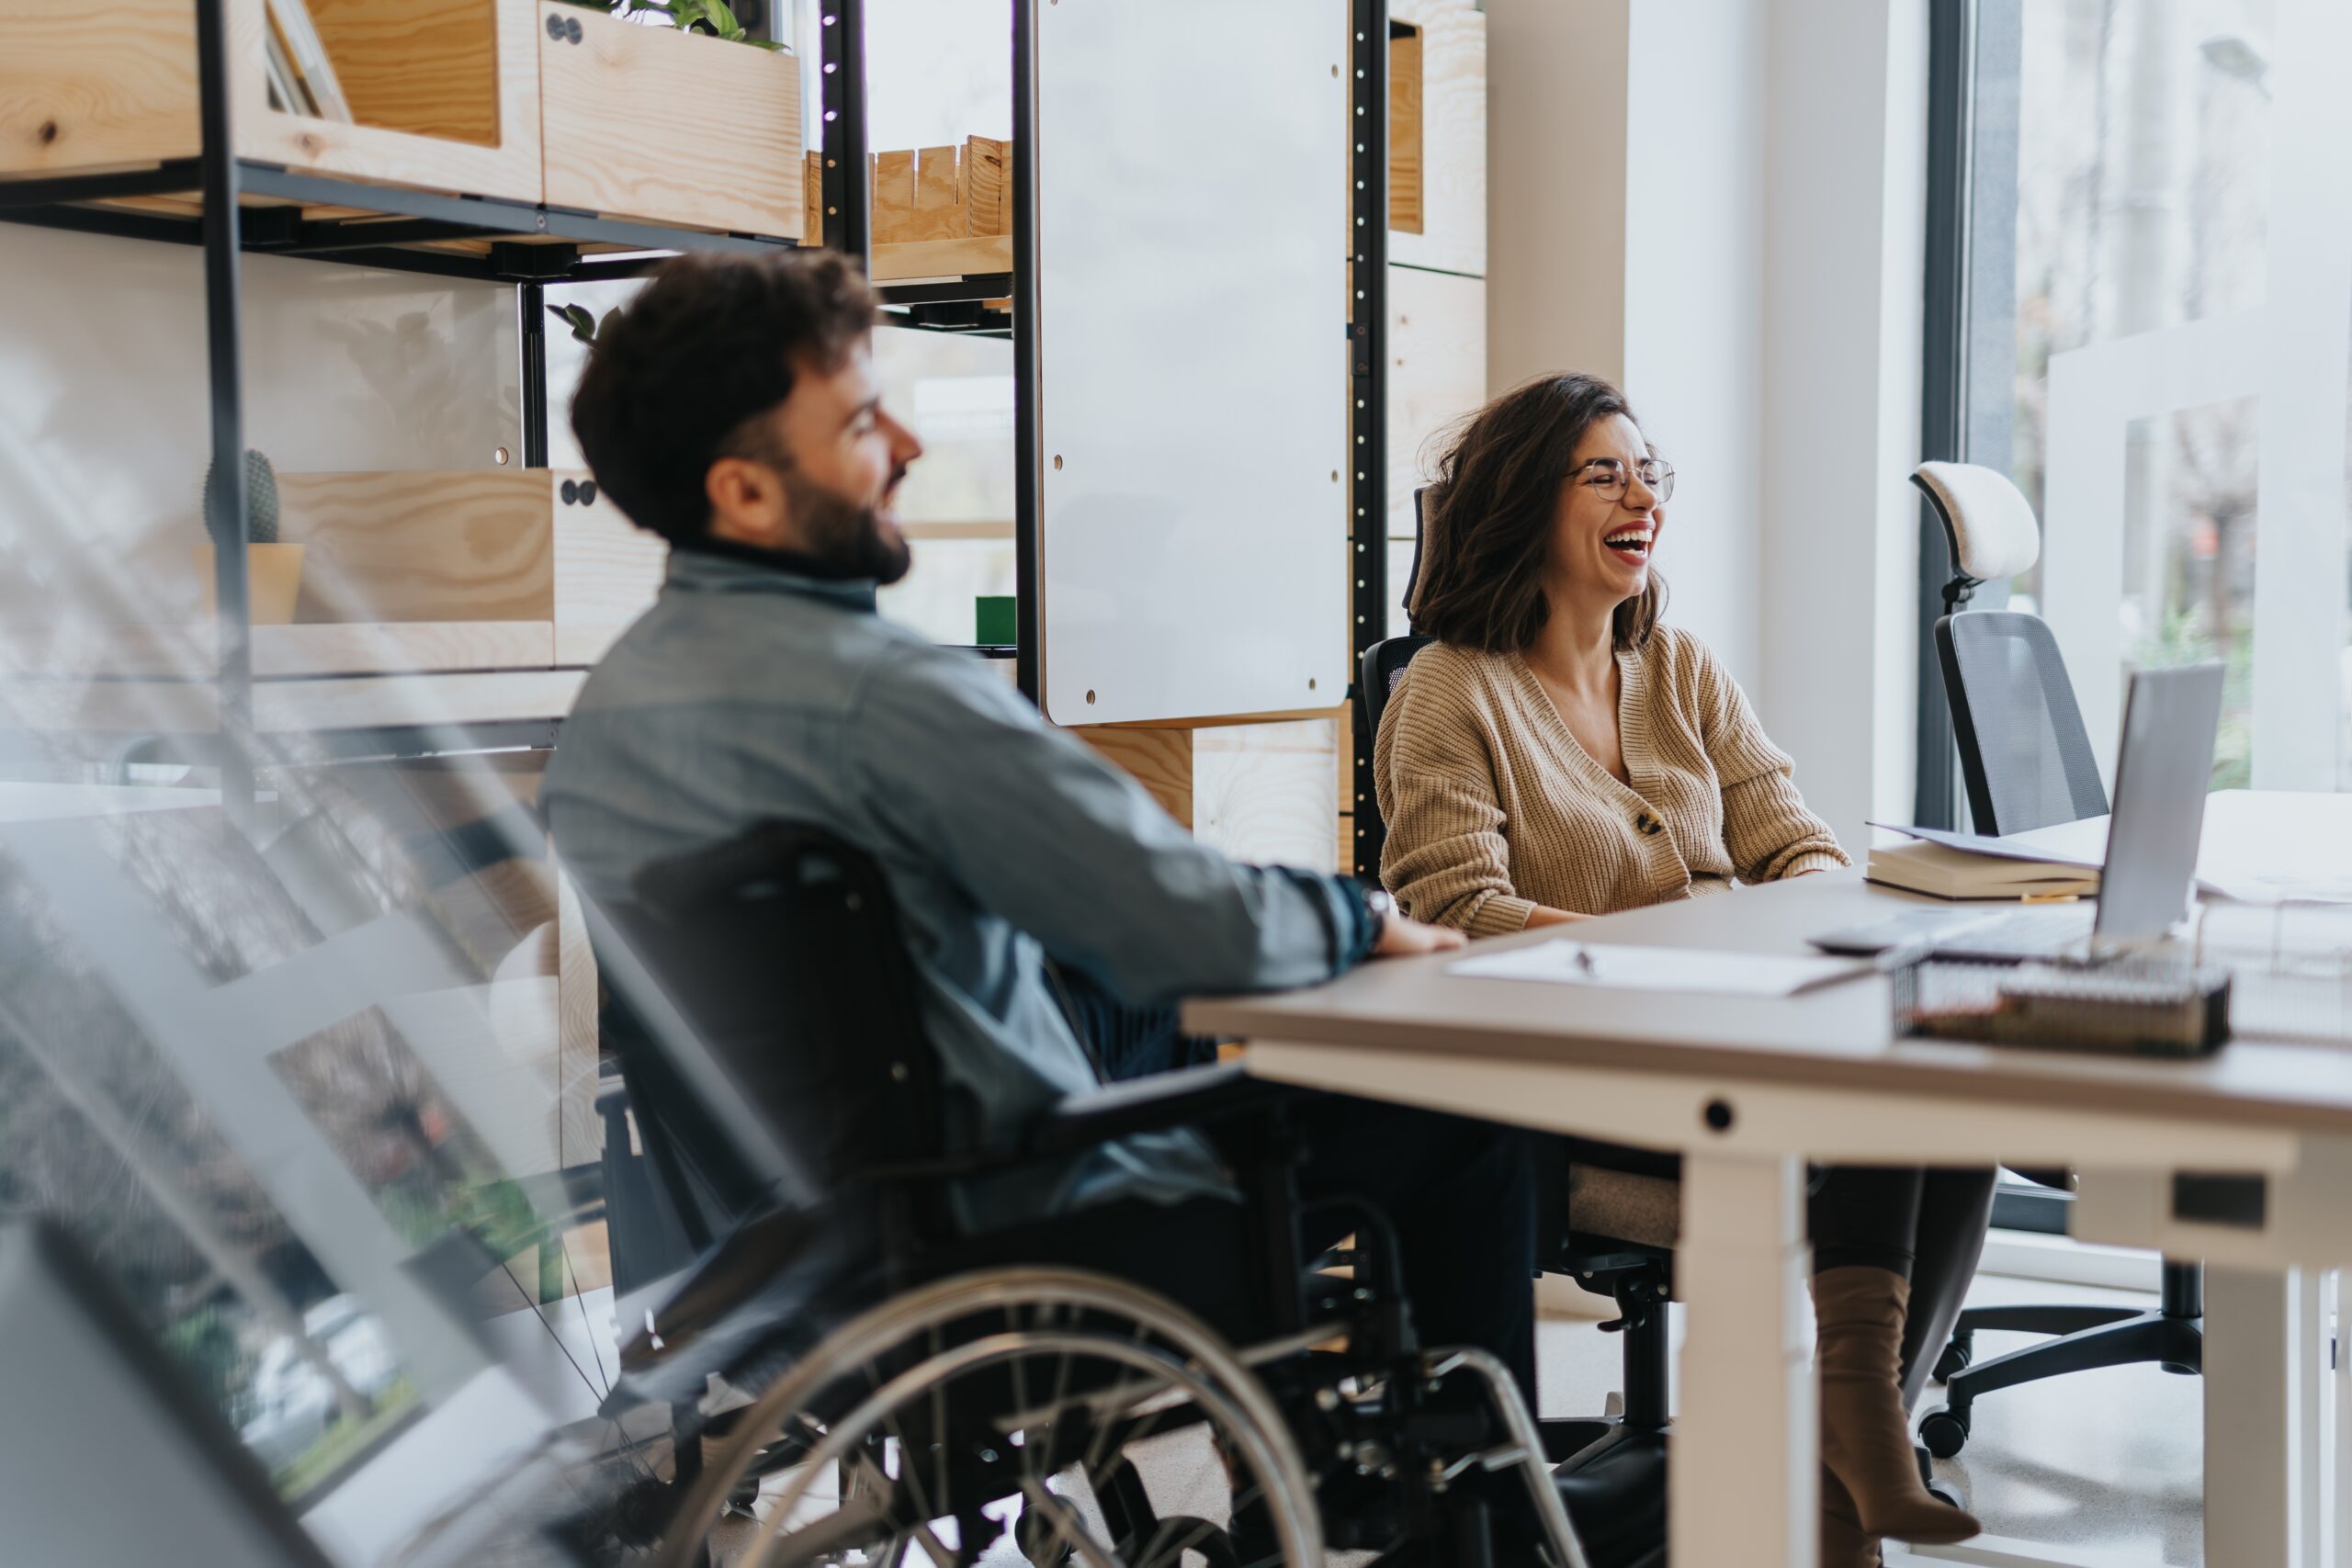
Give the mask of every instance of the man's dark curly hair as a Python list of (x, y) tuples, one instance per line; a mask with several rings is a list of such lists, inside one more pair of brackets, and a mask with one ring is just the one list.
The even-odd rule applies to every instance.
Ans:
[(811, 249), (773, 257), (691, 254), (666, 262), (628, 305), (599, 331), (571, 406), (571, 426), (596, 481), (634, 522), (674, 543), (705, 536), (710, 521), (705, 479), (713, 462), (727, 456), (768, 456), (774, 445), (759, 423), (786, 400), (800, 369), (837, 370), (873, 326), (876, 303), (862, 274), (839, 253)]

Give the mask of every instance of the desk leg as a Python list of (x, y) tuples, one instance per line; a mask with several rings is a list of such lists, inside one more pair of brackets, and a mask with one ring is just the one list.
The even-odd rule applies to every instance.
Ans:
[(1816, 1559), (1818, 1450), (1812, 1348), (1815, 1326), (1805, 1280), (1809, 1258), (1804, 1226), (1804, 1167), (1792, 1156), (1693, 1153), (1684, 1158), (1677, 1285), (1688, 1314), (1678, 1383), (1680, 1404), (1669, 1445), (1670, 1543), (1676, 1562), (1814, 1568)]
[(2208, 1268), (2205, 1279), (2204, 1397), (2205, 1561), (2211, 1564), (2276, 1563), (2288, 1568), (2312, 1568), (2317, 1543), (2305, 1531), (2304, 1501), (2312, 1478), (2302, 1407), (2313, 1391), (2317, 1325), (2306, 1314), (2301, 1271), (2268, 1272)]

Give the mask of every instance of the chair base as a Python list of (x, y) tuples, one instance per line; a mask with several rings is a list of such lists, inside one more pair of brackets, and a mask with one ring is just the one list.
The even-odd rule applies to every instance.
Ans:
[(2191, 1376), (2201, 1371), (2201, 1320), (2159, 1311), (2132, 1313), (2106, 1308), (1991, 1308), (1964, 1314), (1953, 1342), (1961, 1347), (1978, 1327), (2047, 1332), (2040, 1324), (2086, 1323), (2054, 1338), (1976, 1365), (1963, 1364), (1946, 1380), (1947, 1404), (1922, 1420), (1919, 1438), (1935, 1458), (1952, 1458), (1962, 1450), (1969, 1436), (1974, 1400), (1986, 1393), (2069, 1373), (2108, 1367), (2155, 1363), (2171, 1371)]

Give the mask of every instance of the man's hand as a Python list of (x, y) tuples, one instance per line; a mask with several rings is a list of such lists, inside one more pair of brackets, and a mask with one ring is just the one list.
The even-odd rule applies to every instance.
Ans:
[(1383, 923), (1380, 935), (1372, 951), (1373, 957), (1407, 956), (1463, 948), (1466, 940), (1461, 931), (1416, 921), (1397, 914), (1391, 914)]

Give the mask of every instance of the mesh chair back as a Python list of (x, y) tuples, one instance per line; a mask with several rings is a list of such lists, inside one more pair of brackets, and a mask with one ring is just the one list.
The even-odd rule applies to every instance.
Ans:
[(1383, 640), (1369, 647), (1363, 656), (1358, 684), (1359, 716), (1363, 727), (1363, 744), (1370, 745), (1377, 739), (1379, 722), (1387, 702), (1411, 659), (1434, 639), (1426, 637), (1411, 635)]
[(1976, 831), (1990, 835), (2007, 835), (2103, 814), (2109, 808), (2092, 747), (2058, 647), (2047, 625), (2037, 616), (2012, 612), (1973, 611), (1943, 617), (1934, 631)]
[(741, 1216), (776, 1201), (803, 1209), (836, 1194), (864, 1173), (939, 1154), (946, 1145), (933, 1053), (920, 1023), (918, 985), (886, 878), (866, 856), (812, 829), (771, 822), (727, 843), (650, 866), (636, 876), (634, 903), (605, 906), (590, 926), (605, 987), (605, 1041), (618, 1059), (642, 1139), (667, 1190), (695, 1213), (689, 1238), (703, 1246)]

